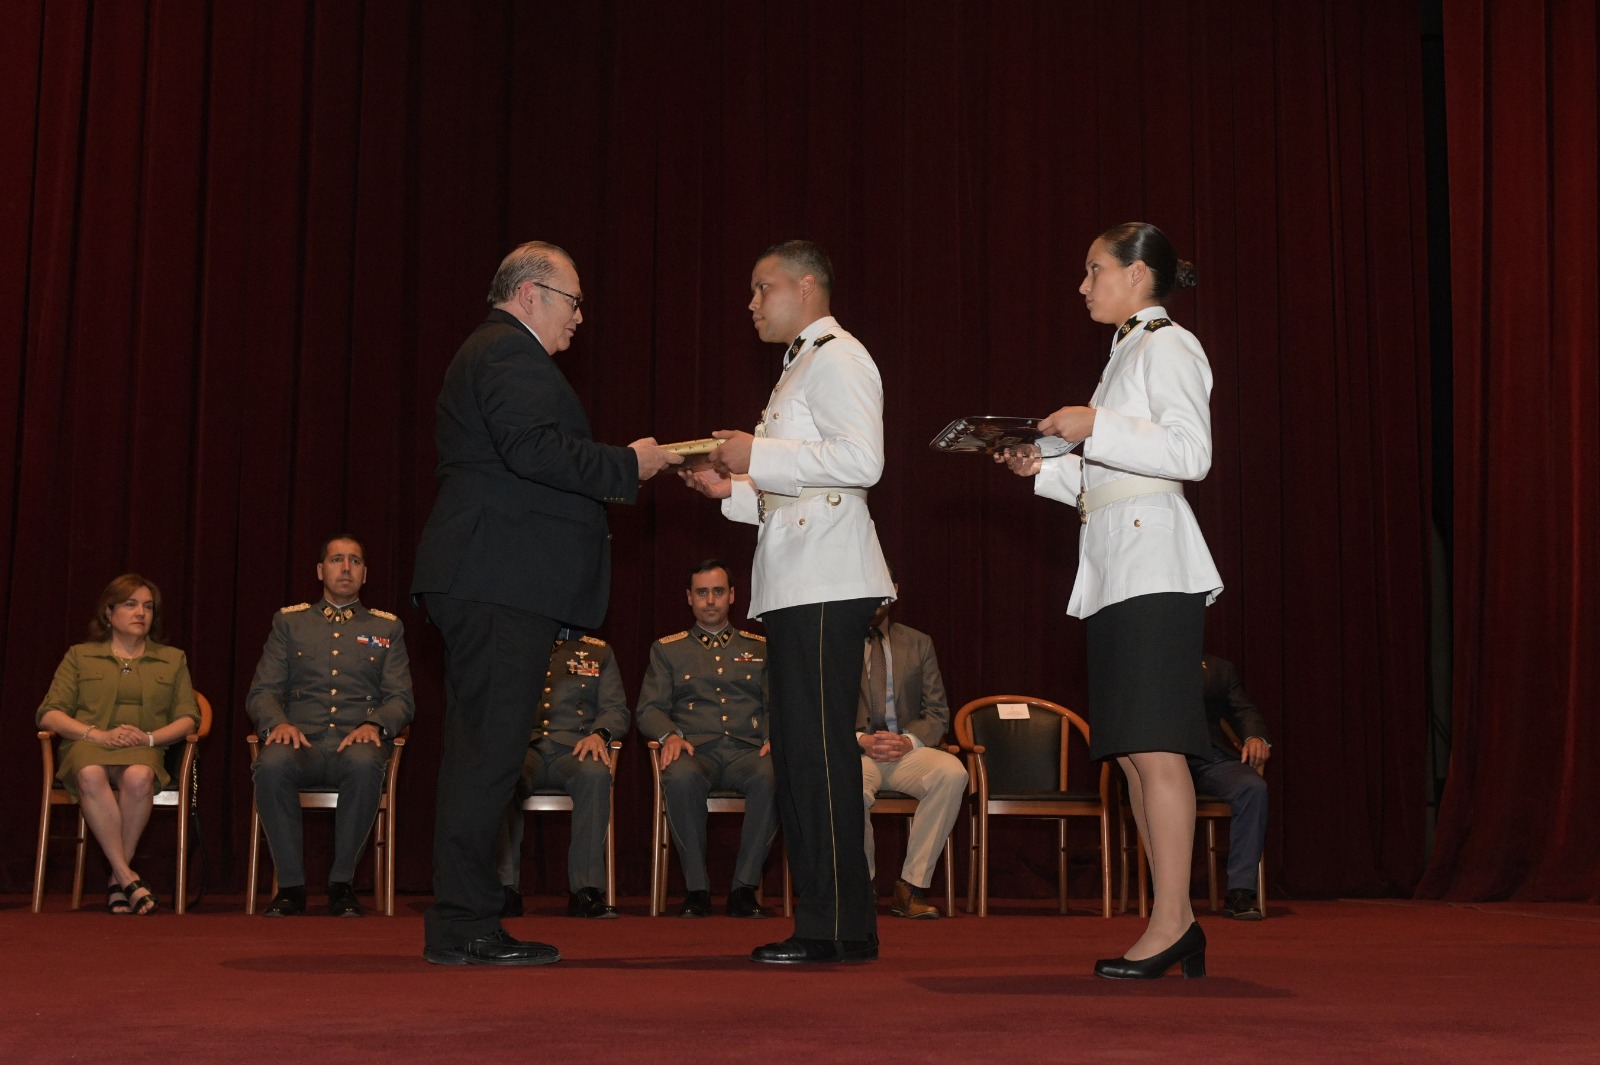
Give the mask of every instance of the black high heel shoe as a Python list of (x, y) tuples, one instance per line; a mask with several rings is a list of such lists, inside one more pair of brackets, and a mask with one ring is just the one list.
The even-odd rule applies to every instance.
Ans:
[(1148, 958), (1135, 961), (1126, 958), (1102, 959), (1096, 962), (1095, 975), (1109, 979), (1159, 979), (1175, 964), (1181, 964), (1182, 975), (1186, 978), (1202, 978), (1206, 976), (1205, 961), (1206, 937), (1197, 922), (1193, 922), (1182, 936), (1169, 948)]

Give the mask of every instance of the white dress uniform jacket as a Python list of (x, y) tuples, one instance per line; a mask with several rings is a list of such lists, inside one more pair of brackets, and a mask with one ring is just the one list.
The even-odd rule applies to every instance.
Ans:
[(826, 495), (813, 496), (767, 512), (763, 522), (759, 517), (757, 490), (793, 496), (808, 487), (871, 487), (884, 469), (881, 375), (864, 346), (829, 315), (809, 324), (801, 333), (803, 346), (787, 363), (770, 397), (752, 449), (749, 475), (735, 478), (731, 496), (722, 502), (723, 513), (732, 520), (759, 524), (758, 541), (751, 574), (749, 616), (757, 619), (766, 611), (806, 604), (893, 595), (893, 588), (866, 499), (845, 494), (832, 503)]
[[(1075, 505), (1080, 489), (1090, 490), (1130, 475), (1185, 481), (1203, 480), (1211, 465), (1210, 394), (1213, 378), (1204, 351), (1192, 333), (1174, 323), (1149, 331), (1147, 322), (1167, 317), (1163, 306), (1140, 309), (1134, 329), (1114, 342), (1105, 372), (1090, 404), (1097, 410), (1093, 432), (1077, 453), (1044, 460), (1034, 485), (1037, 494)], [(1084, 619), (1105, 607), (1136, 596), (1161, 592), (1208, 593), (1207, 605), (1219, 596), (1223, 584), (1191, 509), (1181, 494), (1168, 492), (1136, 496), (1113, 503), (1091, 513), (1081, 532), (1079, 566), (1067, 613)]]

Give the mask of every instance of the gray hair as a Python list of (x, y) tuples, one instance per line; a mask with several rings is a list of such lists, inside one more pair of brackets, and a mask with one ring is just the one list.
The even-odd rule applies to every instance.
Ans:
[(556, 274), (555, 256), (559, 256), (570, 264), (572, 257), (560, 247), (544, 241), (530, 241), (518, 246), (503, 259), (494, 276), (487, 298), (490, 306), (497, 306), (511, 300), (520, 286), (527, 282), (545, 282)]
[(760, 258), (775, 256), (792, 275), (801, 276), (808, 274), (813, 275), (824, 292), (831, 295), (834, 282), (834, 274), (831, 262), (825, 251), (814, 242), (796, 239), (775, 244), (766, 249)]

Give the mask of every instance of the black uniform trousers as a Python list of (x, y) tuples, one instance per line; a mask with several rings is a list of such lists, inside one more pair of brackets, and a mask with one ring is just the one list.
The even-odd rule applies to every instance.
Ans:
[(512, 608), (429, 593), (423, 597), (432, 623), (440, 630), (447, 650), (443, 751), (438, 780), (433, 858), (435, 902), (425, 915), (425, 942), (431, 948), (455, 949), (501, 928), (503, 893), (497, 866), (496, 838), (520, 778), (559, 621)]
[(860, 756), (855, 730), (861, 680), (863, 642), (879, 599), (867, 598), (803, 605), (764, 612), (761, 619), (768, 638), (769, 721), (779, 814), (792, 874), (795, 896), (795, 936), (815, 939), (861, 941), (875, 934), (876, 906), (864, 849), (864, 810)]

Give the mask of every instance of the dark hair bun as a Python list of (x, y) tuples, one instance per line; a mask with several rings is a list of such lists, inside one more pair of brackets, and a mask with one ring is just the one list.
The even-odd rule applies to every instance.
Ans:
[(1174, 279), (1175, 287), (1190, 288), (1197, 286), (1197, 275), (1194, 263), (1181, 259), (1177, 261)]

